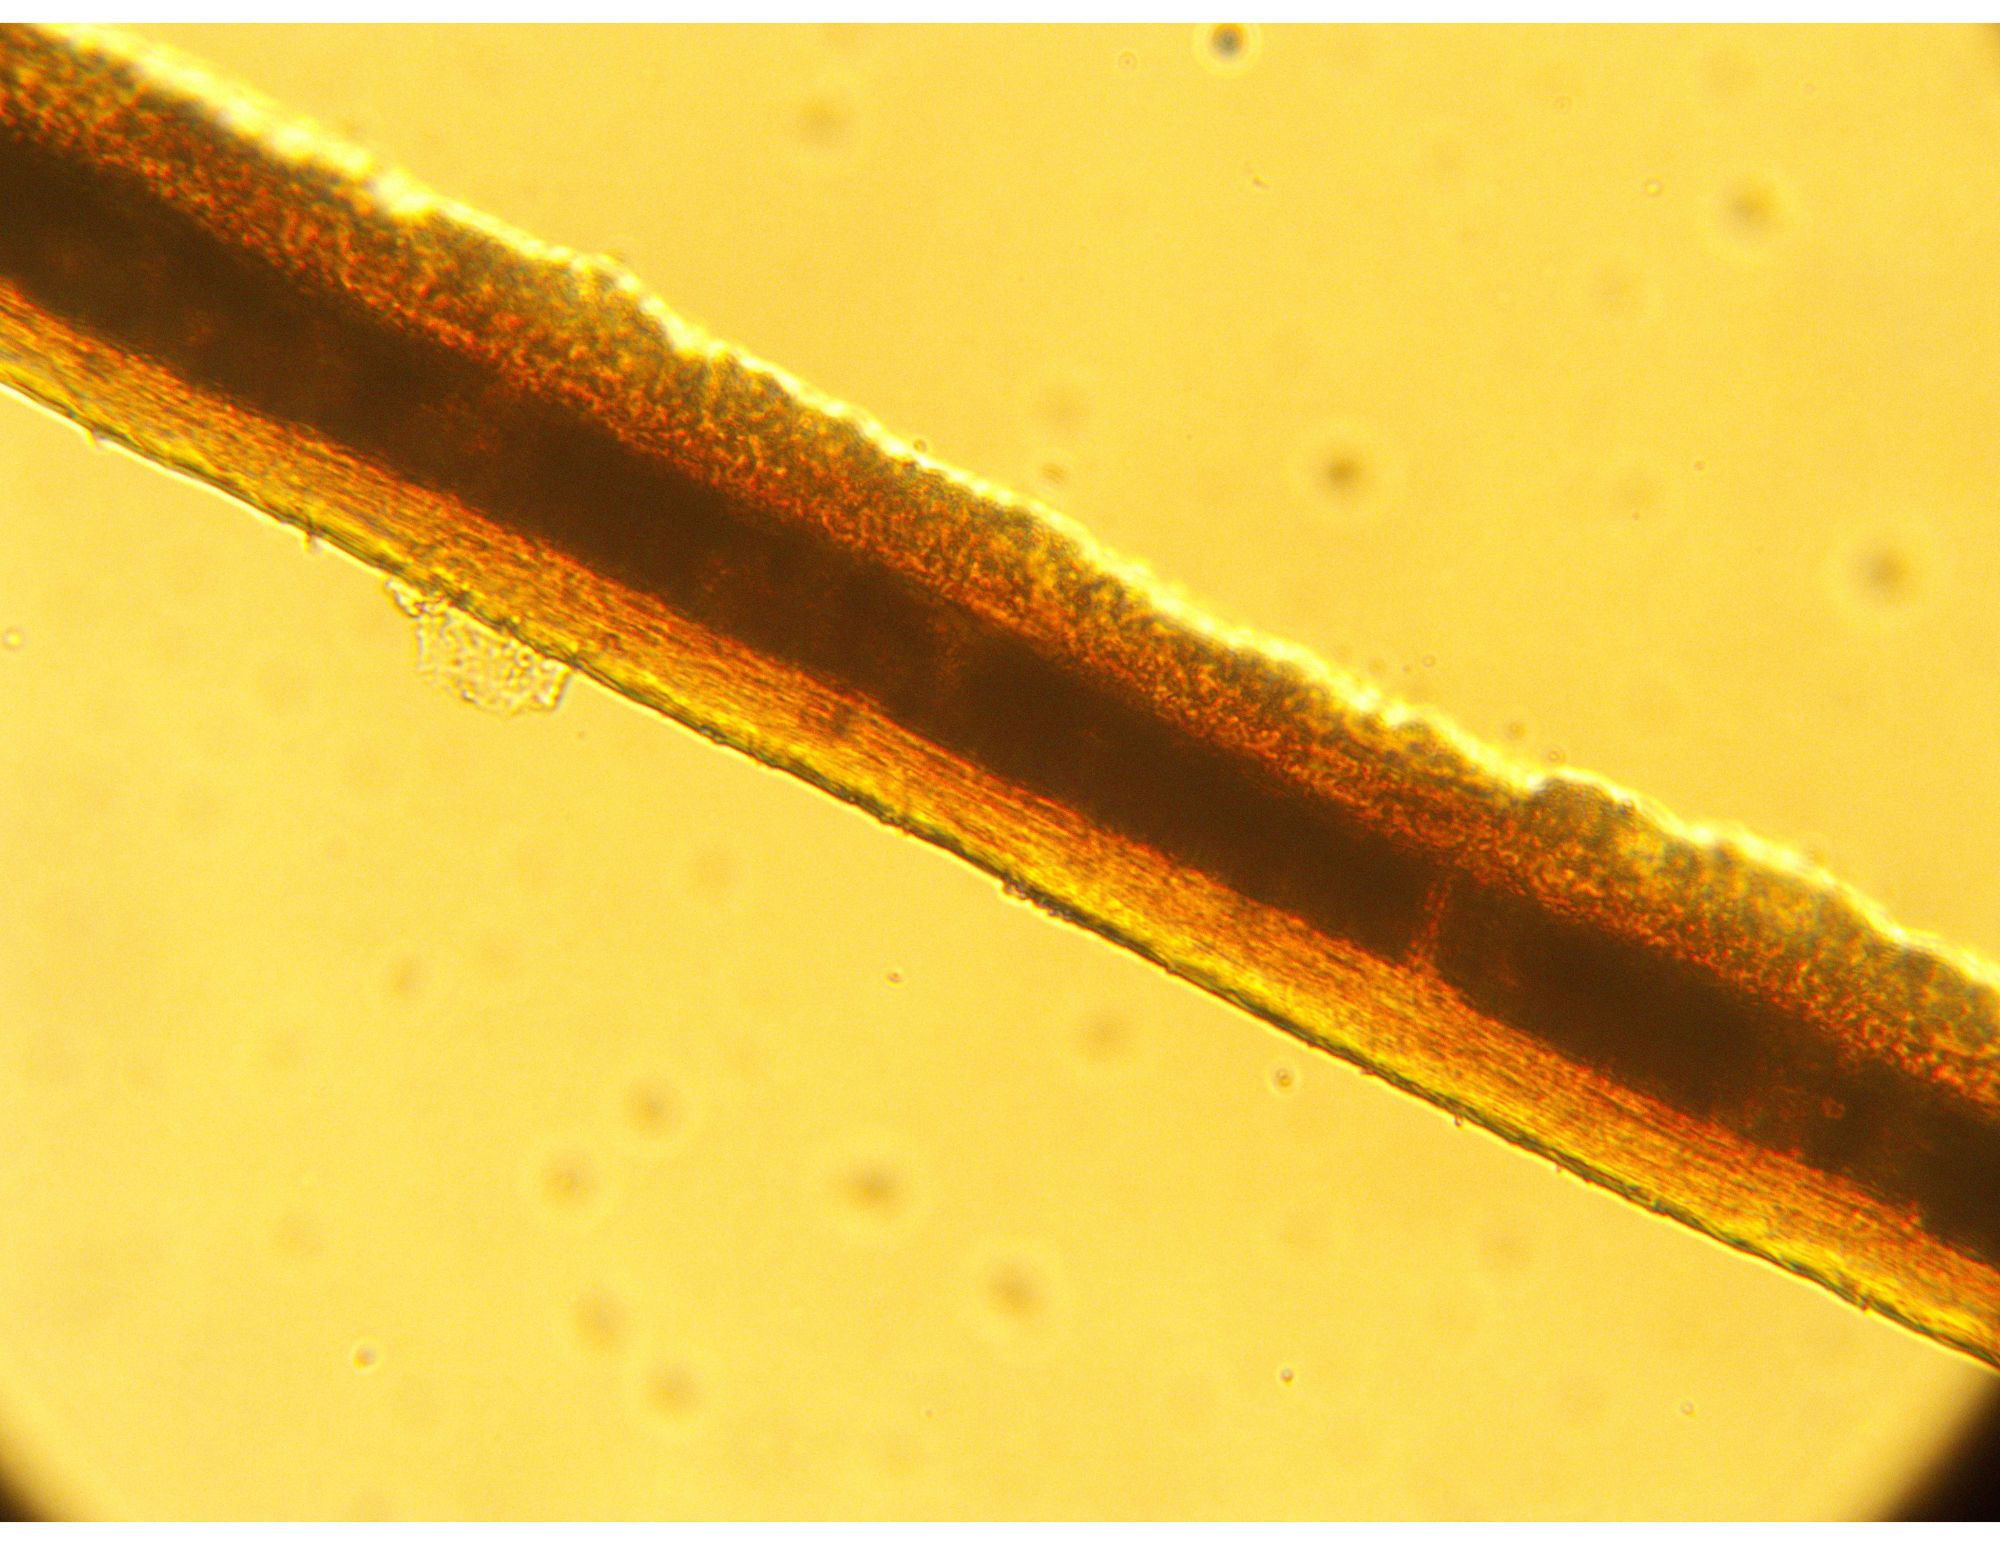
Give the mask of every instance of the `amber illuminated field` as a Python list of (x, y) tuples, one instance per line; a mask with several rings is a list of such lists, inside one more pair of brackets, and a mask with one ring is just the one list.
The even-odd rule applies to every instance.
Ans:
[(1602, 777), (1533, 764), (1301, 646), (1224, 622), (1047, 505), (956, 470), (848, 407), (676, 317), (621, 265), (547, 246), (453, 202), (185, 62), (115, 36), (9, 30), (0, 55), (0, 372), (13, 387), (107, 439), (222, 490), (622, 695), (966, 859), (1058, 919), (1091, 930), (1267, 1022), (1607, 1189), (1989, 1363), (2000, 1359), (2000, 990), (1983, 959), (1897, 923), (1818, 864), (1736, 829), (1696, 825)]

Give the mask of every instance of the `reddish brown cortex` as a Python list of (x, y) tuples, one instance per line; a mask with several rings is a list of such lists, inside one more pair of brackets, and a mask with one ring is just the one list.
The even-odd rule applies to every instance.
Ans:
[(1611, 1188), (1989, 1361), (2000, 1362), (2000, 999), (1988, 967), (1899, 930), (1865, 900), (1779, 851), (1688, 826), (1636, 797), (1581, 775), (1531, 775), (1430, 714), (1395, 704), (1300, 651), (1222, 625), (1171, 599), (1058, 516), (919, 456), (856, 413), (682, 324), (616, 266), (551, 249), (447, 202), (178, 60), (104, 34), (9, 27), (0, 48), (0, 379), (94, 430), (311, 531), (639, 701), (963, 856), (1038, 902), (1297, 1035)]

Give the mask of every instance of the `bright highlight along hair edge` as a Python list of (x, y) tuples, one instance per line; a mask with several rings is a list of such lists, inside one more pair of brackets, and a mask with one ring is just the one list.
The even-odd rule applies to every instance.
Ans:
[(100, 434), (294, 524), (631, 698), (964, 857), (1040, 903), (1295, 1035), (1624, 1195), (2000, 1367), (2000, 975), (1965, 953), (1900, 930), (1872, 904), (1797, 858), (1746, 836), (1690, 826), (1635, 795), (1578, 773), (1535, 773), (1294, 647), (1209, 619), (1055, 512), (930, 460), (855, 411), (682, 322), (616, 264), (544, 245), (429, 191), (175, 55), (101, 30), (0, 28), (0, 381)]

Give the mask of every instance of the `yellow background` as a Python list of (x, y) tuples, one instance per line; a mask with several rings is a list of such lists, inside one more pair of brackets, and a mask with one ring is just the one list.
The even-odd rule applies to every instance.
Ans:
[[(1552, 1171), (1003, 896), (988, 879), (581, 682), (553, 715), (482, 714), (419, 677), (412, 626), (365, 569), (13, 401), (0, 406), (0, 1132), (0, 1433), (30, 1496), (59, 1511), (155, 1515), (1847, 1515), (1889, 1507), (1996, 1380), (1974, 1365)], [(2000, 826), (1990, 796), (2000, 650), (2000, 47), (1977, 31), (1255, 31), (1226, 59), (1202, 29), (622, 31), (149, 28), (537, 236), (622, 256), (675, 307), (975, 471), (1045, 496), (1227, 617), (1302, 640), (1530, 756), (1562, 759), (1810, 850), (1917, 925), (2000, 955)]]

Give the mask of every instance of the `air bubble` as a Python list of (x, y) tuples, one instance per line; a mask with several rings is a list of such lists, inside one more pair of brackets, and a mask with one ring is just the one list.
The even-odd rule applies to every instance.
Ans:
[(1937, 587), (1938, 561), (1935, 542), (1927, 530), (1912, 524), (1899, 531), (1860, 534), (1840, 545), (1834, 556), (1836, 598), (1856, 621), (1879, 626), (1901, 625), (1919, 612)]
[(635, 1139), (648, 1146), (664, 1145), (678, 1135), (684, 1123), (683, 1103), (671, 1085), (659, 1080), (645, 1080), (631, 1086), (625, 1093), (623, 1107), (626, 1128)]
[(1344, 527), (1378, 514), (1392, 502), (1400, 481), (1400, 466), (1395, 455), (1371, 427), (1347, 420), (1328, 425), (1308, 442), (1299, 461), (1299, 480), (1306, 495), (1326, 515)]
[(1342, 499), (1353, 498), (1364, 492), (1370, 480), (1368, 465), (1364, 457), (1349, 448), (1341, 447), (1328, 454), (1320, 465), (1320, 477), (1328, 492)]
[(1032, 403), (1032, 417), (1041, 430), (1058, 442), (1065, 442), (1075, 438), (1088, 427), (1093, 413), (1093, 390), (1091, 384), (1080, 374), (1061, 372), (1042, 383)]
[(642, 1389), (647, 1407), (657, 1418), (673, 1427), (682, 1426), (692, 1421), (699, 1413), (703, 1404), (701, 1383), (693, 1368), (687, 1362), (663, 1359), (653, 1363), (644, 1373)]
[(736, 885), (739, 863), (736, 854), (728, 848), (718, 844), (704, 848), (694, 855), (689, 864), (690, 888), (706, 899), (719, 902), (727, 898)]
[(1776, 218), (1775, 200), (1769, 188), (1755, 184), (1744, 184), (1732, 190), (1726, 197), (1723, 208), (1727, 221), (1737, 233), (1748, 238), (1760, 238), (1768, 234)]
[(19, 651), (25, 644), (25, 633), (20, 627), (10, 627), (0, 632), (0, 648), (10, 651)]
[(1755, 82), (1755, 68), (1746, 57), (1729, 52), (1717, 51), (1709, 56), (1704, 69), (1705, 83), (1709, 93), (1721, 101), (1733, 99), (1746, 92)]
[(910, 1188), (903, 1175), (894, 1165), (882, 1160), (865, 1160), (850, 1165), (836, 1178), (836, 1194), (845, 1211), (855, 1218), (881, 1223), (893, 1221), (907, 1210)]
[(1025, 1263), (1018, 1261), (1004, 1261), (994, 1265), (987, 1275), (986, 1290), (989, 1308), (1004, 1321), (1024, 1325), (1040, 1320), (1046, 1309), (1046, 1288), (1037, 1273)]
[(1892, 546), (1871, 548), (1860, 556), (1857, 565), (1857, 578), (1865, 590), (1887, 603), (1900, 603), (1906, 599), (1914, 587), (1914, 567), (1907, 554)]
[(605, 1288), (594, 1287), (585, 1290), (574, 1304), (571, 1317), (572, 1329), (579, 1343), (588, 1350), (599, 1353), (609, 1353), (616, 1350), (625, 1339), (627, 1316), (623, 1303)]
[(272, 1226), (271, 1247), (274, 1253), (285, 1260), (297, 1262), (313, 1259), (323, 1253), (324, 1243), (320, 1226), (313, 1217), (302, 1212), (293, 1212), (283, 1216)]
[(533, 1189), (538, 1199), (552, 1213), (572, 1218), (592, 1214), (602, 1199), (604, 1187), (598, 1168), (589, 1154), (579, 1149), (559, 1149), (544, 1156), (535, 1172)]
[(997, 1348), (1029, 1349), (1046, 1344), (1060, 1332), (1066, 1296), (1061, 1290), (1061, 1274), (1039, 1245), (1023, 1241), (982, 1250), (975, 1261), (966, 1304), (974, 1324)]
[(1720, 232), (1736, 251), (1748, 251), (1766, 246), (1792, 224), (1795, 212), (1793, 202), (1786, 188), (1775, 178), (1761, 174), (1740, 178), (1722, 190), (1716, 209), (1716, 218)]
[(1590, 283), (1598, 303), (1606, 315), (1623, 320), (1638, 318), (1650, 310), (1654, 299), (1653, 288), (1644, 267), (1637, 259), (1625, 254), (1616, 254), (1602, 259), (1597, 265)]
[(506, 718), (526, 711), (549, 712), (559, 706), (570, 675), (570, 667), (539, 652), (440, 599), (393, 578), (386, 583), (392, 602), (416, 623), (419, 675), (480, 709)]
[(1198, 59), (1211, 70), (1224, 74), (1236, 74), (1247, 68), (1257, 53), (1261, 39), (1258, 28), (1251, 24), (1237, 23), (1221, 23), (1198, 29), (1195, 36), (1195, 50)]
[(812, 96), (800, 108), (794, 121), (794, 130), (799, 142), (821, 153), (838, 151), (849, 143), (853, 132), (853, 113), (847, 102), (837, 93), (829, 91)]
[(426, 969), (422, 960), (413, 956), (399, 958), (391, 970), (389, 983), (391, 994), (403, 998), (413, 998), (421, 992), (426, 976)]
[(1130, 1025), (1117, 1013), (1106, 1011), (1090, 1015), (1080, 1026), (1076, 1036), (1077, 1051), (1087, 1063), (1108, 1064), (1127, 1060), (1133, 1052), (1134, 1038)]

